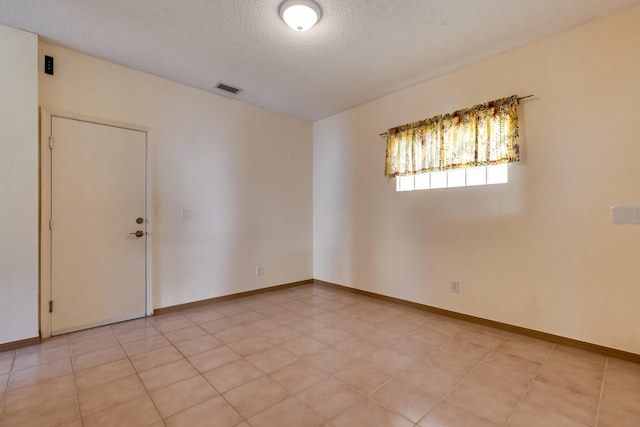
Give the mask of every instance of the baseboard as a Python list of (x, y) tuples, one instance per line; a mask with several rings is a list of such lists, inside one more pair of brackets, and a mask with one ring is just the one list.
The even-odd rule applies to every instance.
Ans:
[(31, 338), (0, 344), (0, 352), (8, 351), (17, 349), (41, 343), (41, 339), (38, 337)]
[(588, 351), (606, 356), (620, 359), (640, 364), (640, 354), (633, 353), (552, 334), (513, 325), (479, 317), (456, 312), (440, 308), (383, 295), (346, 286), (314, 279), (315, 284), (338, 289), (383, 300), (461, 320), (495, 328), (539, 339)]
[(222, 296), (176, 305), (155, 309), (153, 315), (158, 315), (201, 306), (213, 303), (245, 297), (258, 294), (304, 285), (314, 283), (313, 278), (301, 281), (295, 282), (272, 286), (264, 288)]

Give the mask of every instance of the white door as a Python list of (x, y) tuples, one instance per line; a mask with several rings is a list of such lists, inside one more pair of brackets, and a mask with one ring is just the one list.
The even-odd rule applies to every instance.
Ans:
[(53, 116), (51, 120), (52, 145), (51, 158), (51, 326), (53, 335), (144, 316), (146, 299), (146, 132)]

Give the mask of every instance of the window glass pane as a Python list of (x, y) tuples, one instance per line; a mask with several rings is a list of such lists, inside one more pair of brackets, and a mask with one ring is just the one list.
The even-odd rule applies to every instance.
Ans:
[(467, 186), (484, 185), (487, 183), (486, 174), (487, 174), (486, 167), (482, 166), (478, 167), (474, 167), (466, 169), (467, 177)]
[(432, 189), (441, 188), (446, 188), (447, 186), (447, 172), (445, 171), (439, 171), (437, 172), (433, 172), (429, 175), (431, 175), (431, 187)]
[(430, 187), (430, 174), (428, 173), (421, 173), (423, 174), (419, 174), (415, 175), (415, 190), (429, 189)]
[(465, 169), (453, 169), (448, 171), (448, 187), (460, 187), (465, 186), (465, 182), (466, 178), (465, 173)]
[(493, 184), (508, 183), (508, 166), (507, 162), (502, 164), (494, 165), (487, 166), (487, 184)]
[(396, 177), (396, 191), (412, 191), (414, 188), (414, 176), (412, 175), (407, 175), (409, 176), (404, 176)]

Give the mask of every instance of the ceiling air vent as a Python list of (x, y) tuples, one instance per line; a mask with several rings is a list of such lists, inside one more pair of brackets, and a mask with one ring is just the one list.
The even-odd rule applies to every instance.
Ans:
[(240, 89), (227, 85), (223, 83), (217, 83), (219, 84), (215, 87), (218, 89), (229, 92), (229, 93), (236, 94), (240, 91)]

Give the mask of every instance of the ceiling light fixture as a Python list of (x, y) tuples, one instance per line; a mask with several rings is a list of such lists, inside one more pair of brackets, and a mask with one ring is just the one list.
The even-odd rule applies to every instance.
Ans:
[(321, 16), (321, 10), (319, 5), (313, 0), (286, 0), (281, 3), (279, 10), (280, 15), (283, 20), (288, 26), (297, 31), (304, 31), (315, 25), (319, 20)]

